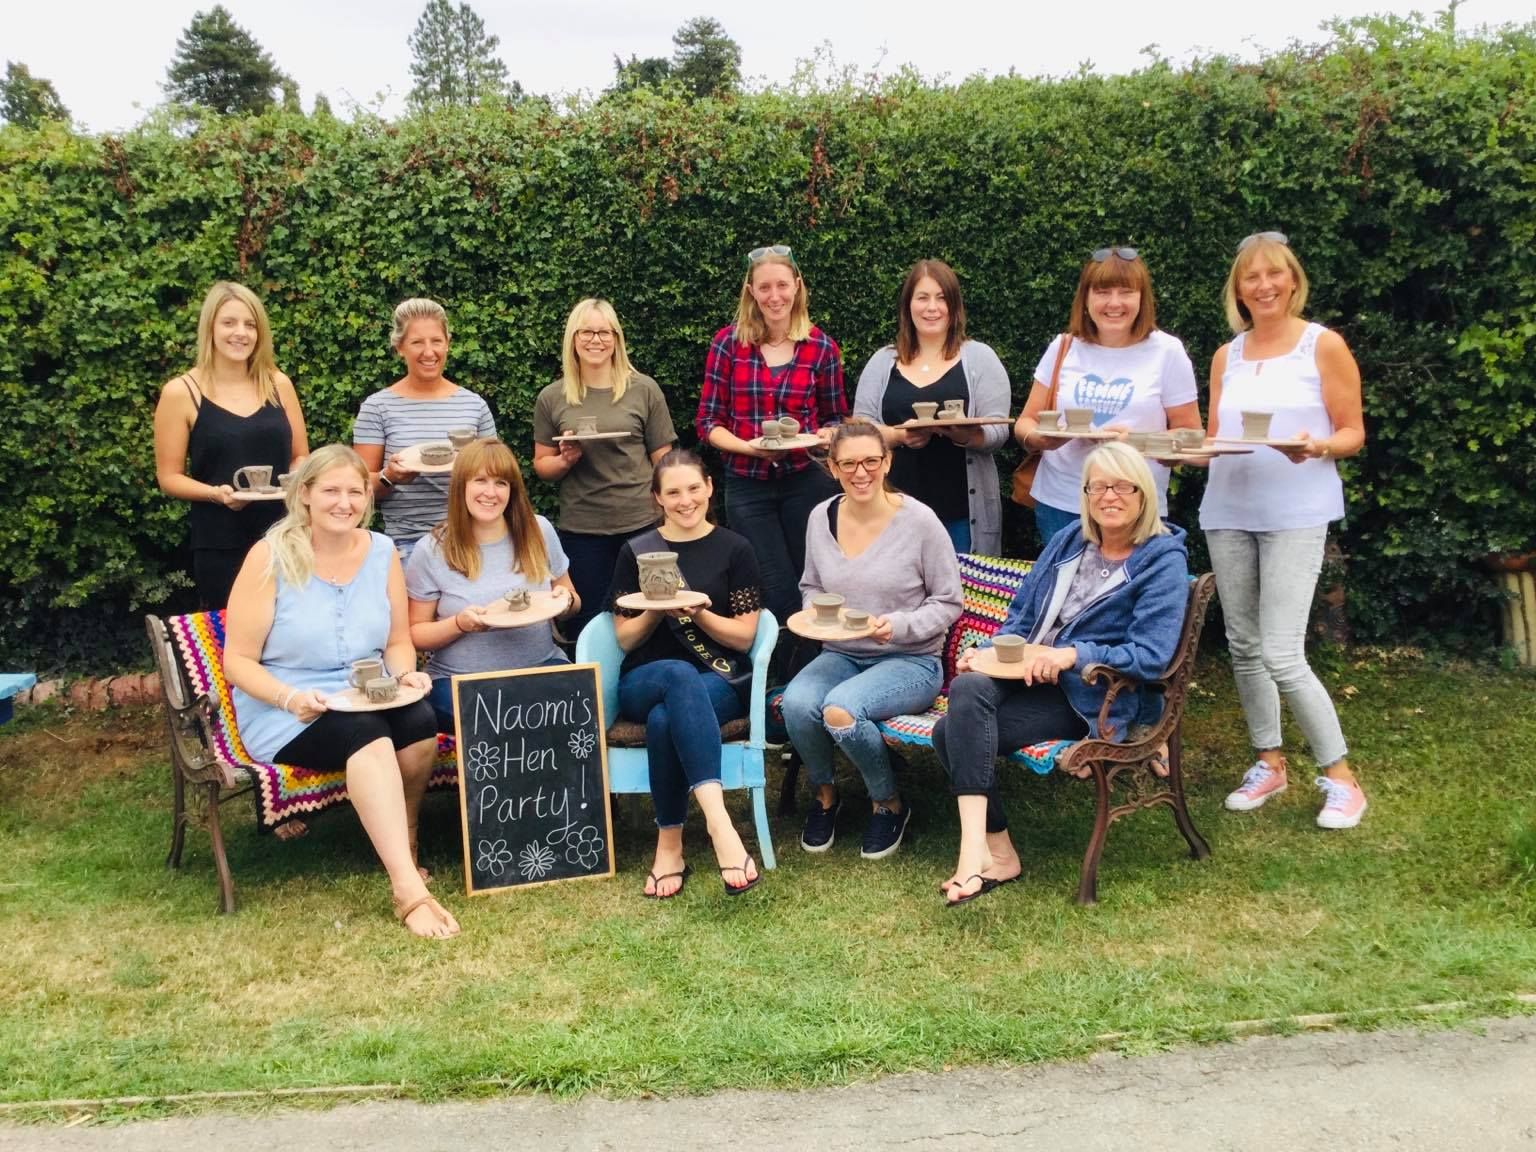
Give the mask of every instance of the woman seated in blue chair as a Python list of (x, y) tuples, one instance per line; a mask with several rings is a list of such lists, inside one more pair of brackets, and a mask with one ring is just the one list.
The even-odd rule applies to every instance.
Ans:
[(1187, 601), (1187, 555), (1183, 530), (1163, 524), (1157, 509), (1158, 488), (1142, 454), (1116, 441), (1097, 447), (1084, 461), (1079, 525), (1056, 533), (1029, 572), (996, 636), (1024, 636), (1023, 679), (1003, 680), (970, 670), (977, 648), (962, 653), (949, 692), (948, 711), (935, 725), (932, 745), (949, 775), (958, 802), (961, 828), (958, 864), (952, 876), (941, 885), (950, 907), (967, 903), (1018, 877), (1022, 869), (1000, 801), (996, 765), (998, 755), (1050, 739), (1124, 738), (1139, 712), (1139, 692), (1118, 695), (1109, 718), (1115, 733), (1097, 731), (1097, 717), (1107, 689), (1085, 683), (1079, 672), (1095, 662), (1139, 680), (1160, 678), (1173, 658), (1182, 628)]
[(613, 606), (616, 640), (625, 653), (618, 690), (622, 718), (646, 724), (646, 748), (658, 833), (654, 863), (643, 890), (647, 897), (666, 900), (680, 894), (691, 872), (683, 853), (683, 827), (690, 790), (703, 811), (726, 894), (737, 895), (757, 885), (761, 875), (730, 819), (722, 794), (720, 724), (746, 715), (751, 677), (749, 651), (757, 631), (762, 594), (756, 558), (746, 538), (711, 523), (707, 516), (713, 488), (700, 459), (686, 450), (672, 450), (654, 466), (651, 492), (663, 515), (659, 526), (624, 543), (618, 556), (610, 596), (612, 600), (641, 590), (636, 555), (651, 552), (675, 552), (685, 587), (709, 596), (706, 606), (685, 610), (629, 610)]
[(432, 681), (430, 699), (441, 732), (454, 732), (451, 676), (568, 663), (555, 643), (549, 620), (517, 628), (489, 629), (482, 614), (510, 591), (550, 591), (565, 601), (559, 619), (574, 614), (580, 606), (558, 535), (549, 521), (533, 511), (515, 454), (500, 440), (484, 439), (473, 442), (458, 453), (450, 479), (447, 518), (419, 542), (405, 566), (412, 641), (417, 649), (432, 652), (427, 669)]

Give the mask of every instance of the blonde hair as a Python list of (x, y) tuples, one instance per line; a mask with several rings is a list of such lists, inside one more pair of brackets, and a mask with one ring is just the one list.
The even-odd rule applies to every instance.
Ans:
[(1084, 264), (1070, 310), (1068, 331), (1073, 337), (1096, 345), (1099, 341), (1097, 322), (1093, 320), (1087, 305), (1090, 290), (1124, 287), (1134, 289), (1139, 294), (1139, 309), (1130, 332), (1130, 343), (1136, 344), (1147, 338), (1156, 327), (1156, 304), (1149, 271), (1139, 256), (1132, 260), (1125, 260), (1112, 248), (1104, 261), (1090, 260)]
[(458, 452), (450, 479), (448, 506), (445, 520), (433, 529), (432, 535), (439, 543), (441, 555), (450, 568), (472, 581), (480, 576), (481, 551), (474, 532), (474, 521), (468, 509), (467, 484), (478, 475), (507, 480), (510, 488), (508, 502), (503, 514), (512, 548), (512, 571), (520, 571), (528, 584), (538, 584), (547, 579), (550, 573), (548, 554), (543, 535), (538, 525), (515, 454), (501, 440), (484, 439), (473, 442)]
[(213, 399), (216, 387), (214, 374), (215, 340), (214, 325), (218, 312), (230, 300), (236, 301), (248, 308), (254, 318), (257, 330), (257, 343), (245, 362), (247, 375), (256, 384), (261, 405), (280, 404), (273, 342), (269, 321), (263, 305), (256, 295), (243, 285), (221, 281), (212, 285), (202, 302), (197, 329), (197, 353), (194, 369), (197, 374), (197, 382), (206, 396)]
[(393, 312), (390, 346), (397, 353), (410, 324), (419, 319), (428, 319), (437, 321), (442, 327), (446, 339), (451, 339), (451, 334), (445, 310), (438, 302), (428, 298), (408, 298), (397, 305)]
[(1252, 318), (1248, 309), (1238, 298), (1237, 287), (1241, 278), (1258, 258), (1263, 256), (1271, 267), (1286, 267), (1294, 279), (1295, 286), (1288, 308), (1288, 314), (1296, 318), (1302, 314), (1309, 296), (1309, 282), (1299, 260), (1289, 246), (1274, 240), (1260, 238), (1240, 248), (1229, 272), (1223, 291), (1222, 299), (1227, 320), (1233, 333), (1241, 333), (1252, 326)]
[[(1159, 514), (1156, 485), (1145, 459), (1140, 452), (1118, 441), (1109, 441), (1098, 446), (1085, 459), (1081, 475), (1081, 483), (1085, 488), (1093, 471), (1098, 471), (1111, 481), (1128, 481), (1135, 484), (1142, 497), (1141, 511), (1132, 529), (1132, 544), (1139, 545), (1154, 536), (1169, 533)], [(1090, 498), (1085, 490), (1080, 496), (1080, 509), (1083, 532), (1087, 539), (1097, 545), (1102, 544), (1102, 533), (1090, 513)]]
[(791, 308), (787, 338), (794, 341), (804, 340), (809, 336), (811, 325), (808, 312), (808, 290), (792, 257), (770, 253), (749, 265), (742, 286), (734, 321), (736, 342), (742, 346), (760, 345), (768, 335), (767, 324), (751, 290), (755, 272), (766, 265), (777, 264), (789, 268), (794, 277), (796, 285), (796, 296)]
[(267, 576), (276, 575), (292, 586), (301, 587), (308, 583), (314, 569), (314, 556), (311, 535), (312, 519), (309, 507), (301, 497), (323, 474), (339, 467), (350, 467), (362, 481), (365, 494), (359, 525), (368, 524), (373, 510), (372, 487), (368, 468), (359, 455), (348, 445), (332, 444), (319, 448), (307, 458), (294, 477), (285, 497), (286, 515), (266, 531), (265, 538), (270, 551), (267, 569)]
[(628, 357), (622, 327), (613, 308), (606, 300), (590, 297), (580, 301), (573, 307), (566, 321), (562, 354), (562, 378), (565, 400), (572, 405), (579, 405), (584, 401), (587, 389), (582, 381), (580, 361), (575, 349), (576, 333), (589, 313), (595, 313), (608, 322), (614, 333), (613, 351), (609, 369), (612, 402), (618, 403), (635, 372)]

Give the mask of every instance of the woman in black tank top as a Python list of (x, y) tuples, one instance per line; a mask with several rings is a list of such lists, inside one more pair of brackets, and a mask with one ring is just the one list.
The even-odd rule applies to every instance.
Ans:
[(235, 490), (235, 472), (247, 466), (270, 467), (273, 484), (309, 452), (302, 410), (290, 379), (275, 367), (270, 329), (264, 308), (254, 294), (238, 284), (215, 283), (206, 296), (199, 316), (196, 365), (164, 386), (154, 416), (157, 485), (168, 495), (188, 502), (193, 577), (201, 606), (210, 610), (224, 607), (234, 577), (249, 548), (286, 510), (281, 499), (252, 500)]

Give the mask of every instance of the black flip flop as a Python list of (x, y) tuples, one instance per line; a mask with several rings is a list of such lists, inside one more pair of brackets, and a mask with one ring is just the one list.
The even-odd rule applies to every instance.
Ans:
[[(648, 877), (653, 883), (653, 891), (649, 893), (641, 892), (645, 898), (655, 900), (669, 900), (681, 895), (691, 874), (691, 865), (685, 864), (681, 871), (658, 876), (654, 872), (648, 873)], [(674, 892), (665, 896), (659, 895), (658, 891), (661, 881), (675, 877), (680, 879), (680, 884)]]
[(720, 868), (719, 870), (723, 887), (728, 896), (737, 896), (754, 888), (762, 879), (761, 871), (754, 877), (742, 886), (736, 887), (729, 885), (725, 878), (725, 873), (731, 871), (741, 871), (745, 879), (747, 872), (747, 865), (752, 863), (750, 854), (744, 857), (743, 865), (738, 867)]
[(976, 892), (965, 895), (956, 900), (949, 900), (946, 894), (945, 901), (946, 907), (950, 908), (959, 907), (972, 901), (1018, 879), (1017, 876), (1001, 879), (988, 878), (979, 874), (973, 874), (960, 883), (962, 887), (972, 879), (978, 879), (982, 882), (980, 888)]

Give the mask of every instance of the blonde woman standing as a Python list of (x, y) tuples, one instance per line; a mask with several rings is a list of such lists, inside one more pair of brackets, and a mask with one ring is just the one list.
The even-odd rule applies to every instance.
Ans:
[(276, 368), (269, 320), (259, 299), (244, 286), (222, 281), (211, 286), (202, 304), (197, 329), (197, 357), (193, 368), (164, 385), (155, 413), (154, 434), (157, 485), (168, 495), (188, 502), (194, 583), (203, 609), (224, 608), (232, 584), (248, 550), (283, 513), (277, 502), (248, 504), (236, 498), (233, 480), (236, 470), (251, 465), (271, 467), (274, 477), (287, 471), (308, 452), (304, 415), (291, 380)]
[[(650, 492), (652, 468), (677, 439), (667, 403), (656, 381), (632, 368), (623, 331), (613, 307), (606, 300), (587, 298), (578, 302), (567, 317), (562, 348), (562, 377), (541, 390), (533, 408), (534, 474), (559, 485), (558, 529), (580, 606), (567, 631), (572, 638), (601, 610), (622, 544), (630, 537), (651, 527), (656, 515)], [(593, 420), (598, 433), (623, 434), (579, 442), (555, 438), (576, 429), (580, 420)]]

